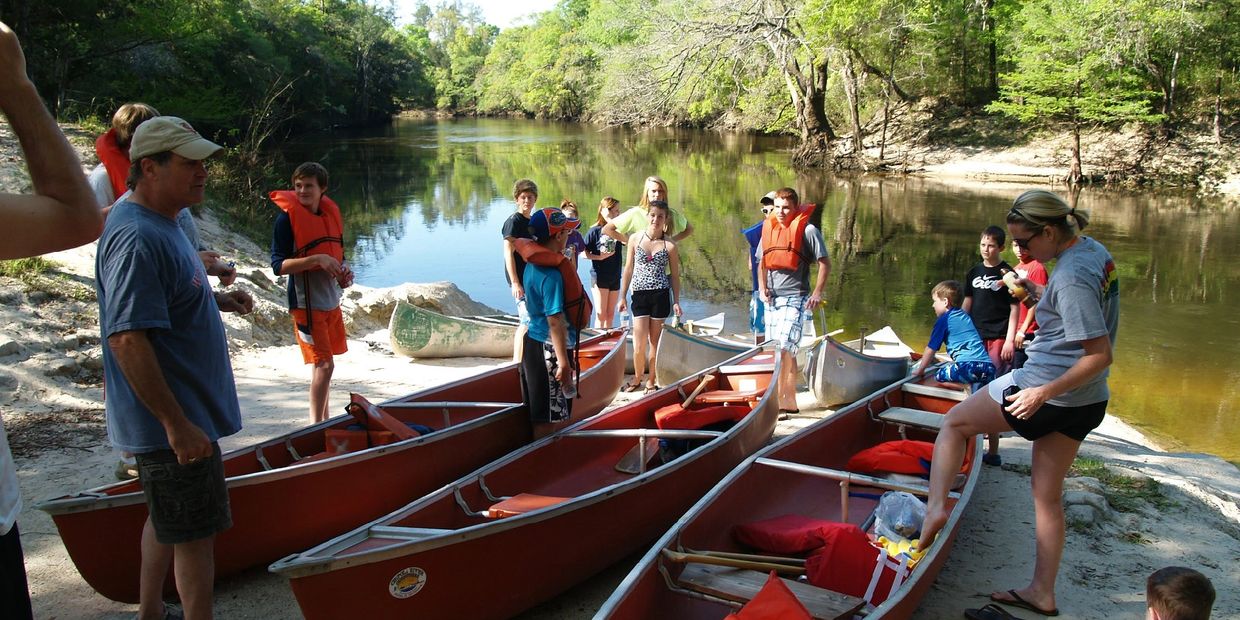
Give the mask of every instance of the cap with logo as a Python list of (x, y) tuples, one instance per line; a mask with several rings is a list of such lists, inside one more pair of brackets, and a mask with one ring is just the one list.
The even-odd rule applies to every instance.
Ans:
[(204, 138), (187, 122), (181, 118), (169, 116), (159, 116), (141, 123), (134, 132), (130, 146), (130, 161), (136, 161), (143, 157), (169, 151), (191, 160), (204, 160), (224, 148)]
[(775, 199), (777, 195), (776, 191), (769, 192), (760, 199), (760, 204), (765, 205), (773, 205)]
[(549, 207), (535, 211), (531, 216), (529, 227), (536, 240), (540, 242), (545, 241), (564, 230), (576, 229), (580, 223), (578, 219), (567, 217), (560, 209)]

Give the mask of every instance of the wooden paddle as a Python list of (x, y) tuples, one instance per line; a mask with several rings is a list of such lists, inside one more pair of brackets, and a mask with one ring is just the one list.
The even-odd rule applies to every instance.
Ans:
[(729, 557), (722, 557), (715, 555), (696, 554), (676, 552), (668, 549), (662, 549), (662, 555), (671, 562), (684, 564), (691, 563), (705, 564), (755, 570), (765, 572), (774, 571), (799, 575), (806, 572), (806, 567), (782, 563), (753, 561)]
[[(625, 453), (617, 463), (614, 468), (622, 473), (635, 474), (644, 473), (645, 464), (653, 454), (657, 452), (659, 444), (657, 438), (646, 438), (639, 440), (638, 444)], [(692, 402), (714, 378), (714, 374), (705, 374), (695, 389), (681, 405), (681, 407), (687, 409)]]

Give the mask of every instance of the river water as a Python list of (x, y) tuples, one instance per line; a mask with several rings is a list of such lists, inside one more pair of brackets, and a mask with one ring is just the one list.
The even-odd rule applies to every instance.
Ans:
[[(637, 203), (645, 176), (656, 173), (669, 183), (669, 201), (692, 221), (696, 232), (682, 244), (685, 310), (688, 318), (726, 311), (729, 331), (746, 332), (746, 305), (750, 284), (741, 229), (759, 220), (758, 198), (784, 184), (797, 188), (804, 200), (822, 205), (824, 235), (834, 264), (826, 295), (829, 329), (844, 328), (843, 338), (891, 324), (915, 350), (923, 347), (934, 319), (929, 289), (942, 279), (960, 279), (976, 261), (980, 230), (1000, 223), (1021, 185), (971, 182), (949, 183), (918, 178), (844, 177), (794, 171), (789, 164), (791, 144), (787, 139), (680, 129), (630, 130), (534, 121), (489, 119), (434, 121), (398, 119), (391, 126), (366, 132), (299, 138), (283, 148), (288, 161), (320, 160), (331, 172), (331, 194), (343, 207), (350, 258), (361, 284), (380, 288), (406, 282), (450, 280), (475, 299), (509, 313), (514, 310), (503, 275), (500, 228), (514, 209), (510, 190), (515, 179), (529, 177), (539, 183), (541, 208), (569, 197), (582, 207), (582, 219), (593, 222), (601, 196), (613, 195), (625, 206)], [(1240, 425), (1235, 424), (1240, 386), (1240, 320), (1238, 313), (1240, 210), (1186, 193), (1085, 190), (1077, 205), (1092, 211), (1093, 220), (1086, 232), (1111, 249), (1121, 274), (1121, 327), (1111, 379), (1112, 397), (1109, 412), (1142, 429), (1170, 449), (1209, 452), (1240, 463)], [(581, 276), (588, 282), (589, 261), (582, 259)]]

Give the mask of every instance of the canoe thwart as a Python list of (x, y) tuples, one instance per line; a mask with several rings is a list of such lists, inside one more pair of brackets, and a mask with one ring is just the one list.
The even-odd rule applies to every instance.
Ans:
[(940, 430), (945, 416), (939, 413), (917, 409), (902, 407), (891, 407), (878, 414), (878, 419), (883, 422), (891, 424), (897, 424), (918, 427), (937, 431)]
[(626, 437), (672, 439), (713, 439), (725, 433), (719, 431), (687, 430), (672, 429), (668, 430), (639, 428), (641, 429), (610, 429), (571, 431), (562, 433), (561, 437), (584, 437), (589, 438)]
[(374, 526), (369, 529), (370, 536), (374, 538), (380, 538), (397, 539), (414, 541), (449, 533), (455, 531), (449, 529), (393, 526)]
[(451, 408), (491, 408), (500, 409), (518, 406), (522, 404), (518, 402), (491, 402), (469, 401), (420, 401), (418, 402), (388, 402), (378, 406), (387, 409), (428, 409)]
[(524, 493), (520, 493), (492, 505), (486, 512), (487, 517), (495, 519), (519, 515), (558, 504), (567, 501), (571, 498)]
[[(724, 599), (744, 604), (753, 598), (767, 581), (769, 575), (758, 571), (692, 564), (686, 566), (677, 581), (683, 587)], [(866, 600), (784, 578), (784, 583), (815, 619), (833, 620), (850, 618), (865, 605)]]
[(909, 393), (959, 401), (963, 401), (967, 398), (967, 394), (960, 390), (934, 386), (930, 386), (911, 382), (903, 383), (902, 390)]
[[(924, 497), (928, 495), (928, 486), (911, 484), (847, 471), (815, 466), (763, 457), (755, 460), (755, 464), (763, 465), (796, 472), (835, 480), (846, 483), (905, 492)], [(950, 492), (949, 497), (958, 498), (960, 493)]]

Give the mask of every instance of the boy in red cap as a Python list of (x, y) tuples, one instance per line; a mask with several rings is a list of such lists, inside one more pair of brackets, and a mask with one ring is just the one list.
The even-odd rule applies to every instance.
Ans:
[[(521, 372), (523, 390), (537, 437), (551, 432), (555, 423), (567, 421), (571, 416), (572, 397), (576, 394), (573, 358), (570, 352), (579, 338), (568, 313), (582, 310), (580, 303), (571, 303), (585, 295), (582, 286), (575, 275), (567, 276), (557, 267), (540, 265), (527, 260), (522, 279), (527, 309), (530, 319), (522, 347)], [(567, 217), (559, 208), (545, 208), (531, 213), (529, 229), (537, 246), (561, 256), (570, 233), (578, 227), (579, 220)], [(589, 320), (589, 310), (585, 309), (585, 320)]]

